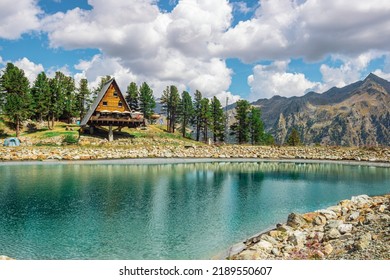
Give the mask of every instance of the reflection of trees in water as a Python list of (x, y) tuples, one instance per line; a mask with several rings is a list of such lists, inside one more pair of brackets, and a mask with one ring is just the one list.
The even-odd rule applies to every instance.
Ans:
[(390, 173), (390, 168), (378, 168), (367, 166), (353, 166), (337, 164), (257, 162), (216, 162), (210, 163), (144, 165), (95, 165), (1, 166), (0, 171), (3, 184), (1, 188), (0, 202), (3, 208), (9, 209), (17, 215), (21, 215), (36, 211), (59, 216), (78, 210), (86, 205), (100, 210), (109, 215), (123, 210), (134, 211), (151, 207), (153, 202), (153, 196), (158, 188), (167, 187), (166, 195), (172, 200), (185, 204), (194, 196), (201, 200), (205, 192), (213, 199), (218, 199), (221, 190), (228, 184), (236, 183), (242, 196), (250, 195), (253, 189), (258, 187), (265, 179), (287, 180), (313, 180), (333, 182), (348, 181), (351, 185), (355, 182), (379, 182), (388, 180)]

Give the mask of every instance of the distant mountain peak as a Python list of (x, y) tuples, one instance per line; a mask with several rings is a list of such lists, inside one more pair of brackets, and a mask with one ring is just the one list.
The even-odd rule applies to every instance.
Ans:
[(364, 83), (365, 82), (369, 80), (375, 81), (376, 82), (380, 84), (387, 83), (388, 83), (390, 82), (372, 73), (371, 73), (364, 79)]
[(371, 73), (363, 80), (364, 84), (366, 84), (370, 82), (374, 82), (374, 83), (378, 84), (386, 90), (387, 90), (388, 93), (390, 93), (390, 82), (372, 73)]

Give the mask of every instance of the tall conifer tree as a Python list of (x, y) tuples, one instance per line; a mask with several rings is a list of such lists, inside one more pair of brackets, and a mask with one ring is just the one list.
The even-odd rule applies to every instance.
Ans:
[(23, 70), (20, 69), (11, 63), (8, 62), (0, 81), (1, 89), (1, 95), (2, 107), (3, 111), (7, 116), (11, 122), (15, 125), (16, 136), (19, 137), (20, 133), (21, 122), (29, 118), (32, 114), (32, 100), (30, 92), (29, 82), (25, 75)]
[(181, 132), (183, 137), (186, 137), (186, 129), (192, 120), (194, 115), (194, 110), (191, 96), (190, 95), (187, 91), (183, 91), (181, 101), (181, 113), (180, 117), (181, 123)]

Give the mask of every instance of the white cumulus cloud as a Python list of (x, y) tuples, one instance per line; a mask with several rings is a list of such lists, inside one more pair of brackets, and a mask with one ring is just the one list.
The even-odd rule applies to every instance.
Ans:
[(18, 39), (23, 33), (40, 29), (39, 15), (43, 13), (37, 4), (38, 0), (20, 0), (16, 1), (12, 0), (0, 0), (0, 38), (9, 39)]
[(249, 98), (252, 102), (253, 101), (263, 98), (269, 98), (275, 95), (286, 96), (284, 97), (301, 96), (310, 91), (317, 90), (321, 86), (320, 83), (315, 83), (310, 81), (301, 73), (292, 73), (286, 72), (288, 67), (289, 61), (276, 61), (268, 65), (256, 65), (253, 69), (253, 75), (248, 76), (248, 83), (251, 88), (251, 94)]
[[(97, 48), (101, 50), (101, 56), (93, 58), (90, 62), (83, 61), (75, 67), (81, 71), (78, 76), (87, 75), (89, 80), (95, 80), (100, 76), (111, 75), (127, 77), (138, 82), (146, 81), (154, 87), (155, 95), (159, 96), (167, 85), (174, 84), (181, 88), (189, 87), (193, 91), (197, 89), (202, 91), (206, 97), (227, 91), (230, 85), (232, 72), (220, 58), (210, 54), (208, 47), (210, 41), (216, 40), (229, 28), (232, 17), (232, 9), (227, 0), (180, 0), (170, 13), (160, 11), (153, 0), (136, 0), (132, 1), (122, 0), (113, 1), (95, 0), (89, 0), (92, 10), (84, 10), (77, 8), (64, 13), (60, 12), (46, 17), (43, 21), (43, 28), (48, 34), (51, 47), (55, 48), (60, 47), (67, 49), (90, 48)], [(108, 11), (116, 11), (114, 16)]]

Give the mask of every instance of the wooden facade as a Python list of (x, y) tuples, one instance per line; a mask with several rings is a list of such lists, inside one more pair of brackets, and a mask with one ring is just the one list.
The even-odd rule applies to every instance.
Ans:
[(99, 103), (96, 109), (97, 112), (106, 111), (111, 111), (109, 112), (117, 111), (122, 113), (126, 111), (130, 112), (130, 110), (124, 98), (116, 84), (117, 83), (111, 83), (106, 93), (103, 97), (101, 101)]
[(109, 140), (113, 140), (113, 132), (112, 127), (115, 126), (119, 129), (123, 127), (130, 127), (132, 128), (144, 125), (144, 120), (143, 115), (139, 112), (132, 112), (117, 84), (115, 79), (110, 79), (103, 87), (101, 91), (96, 98), (85, 116), (81, 122), (81, 127), (89, 126), (92, 134), (94, 126), (109, 126)]

